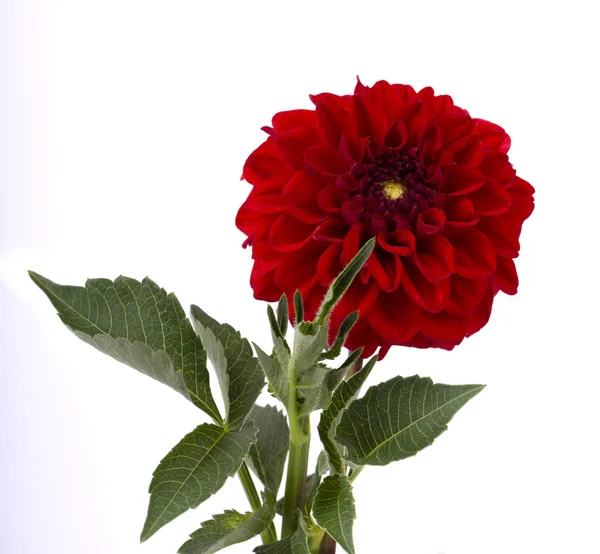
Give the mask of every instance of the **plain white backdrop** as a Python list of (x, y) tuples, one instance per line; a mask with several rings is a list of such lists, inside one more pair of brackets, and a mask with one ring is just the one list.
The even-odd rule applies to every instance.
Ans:
[[(366, 85), (382, 79), (445, 92), (472, 114), (502, 124), (512, 137), (511, 160), (521, 175), (536, 187), (536, 209), (524, 228), (518, 269), (522, 284), (516, 297), (498, 296), (489, 325), (451, 353), (394, 348), (369, 379), (371, 383), (416, 372), (446, 383), (488, 383), (487, 389), (464, 408), (434, 445), (409, 460), (382, 468), (367, 468), (355, 483), (358, 516), (354, 536), (358, 554), (551, 554), (599, 552), (598, 401), (600, 365), (598, 357), (598, 296), (599, 108), (595, 53), (600, 49), (591, 2), (403, 2), (271, 2), (2, 0), (0, 12), (0, 138), (1, 213), (0, 257), (1, 377), (0, 398), (0, 552), (8, 554), (173, 554), (200, 522), (225, 508), (248, 509), (238, 481), (232, 478), (218, 495), (176, 520), (142, 546), (138, 540), (146, 512), (151, 473), (165, 453), (206, 417), (174, 392), (90, 348), (63, 328), (51, 305), (25, 276), (30, 267), (60, 283), (83, 284), (87, 277), (150, 276), (188, 306), (192, 301), (262, 345), (270, 344), (264, 304), (253, 300), (248, 282), (251, 263), (233, 219), (250, 186), (238, 180), (245, 157), (264, 139), (260, 130), (277, 110), (310, 107), (308, 93), (352, 91), (358, 74)], [(226, 552), (249, 553), (252, 547), (245, 543)]]

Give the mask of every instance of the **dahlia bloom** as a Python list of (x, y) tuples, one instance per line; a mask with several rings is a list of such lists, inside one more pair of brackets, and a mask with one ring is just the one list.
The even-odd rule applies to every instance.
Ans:
[(255, 298), (274, 302), (285, 292), (290, 299), (297, 289), (304, 295), (306, 320), (314, 316), (329, 284), (370, 237), (376, 237), (376, 247), (361, 273), (331, 315), (331, 332), (334, 337), (343, 318), (357, 309), (360, 317), (345, 343), (350, 349), (364, 347), (363, 357), (371, 355), (379, 346), (383, 356), (392, 345), (451, 349), (487, 324), (496, 292), (515, 294), (519, 283), (513, 259), (518, 257), (520, 228), (533, 209), (533, 186), (518, 176), (507, 158), (511, 138), (495, 123), (471, 117), (467, 111), (456, 106), (449, 95), (436, 95), (430, 86), (417, 92), (409, 86), (380, 81), (370, 88), (358, 81), (353, 95), (338, 96), (327, 92), (310, 97), (316, 109), (284, 111), (273, 116), (271, 127), (262, 128), (269, 136), (246, 160), (242, 177), (254, 187), (235, 218), (238, 228), (248, 237), (243, 246), (251, 246), (254, 263), (250, 279)]

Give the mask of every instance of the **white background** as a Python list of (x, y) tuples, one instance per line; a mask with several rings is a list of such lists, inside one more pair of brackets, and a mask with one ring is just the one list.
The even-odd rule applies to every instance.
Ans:
[[(513, 140), (511, 160), (521, 175), (536, 187), (536, 208), (522, 235), (522, 257), (516, 262), (522, 283), (517, 297), (497, 297), (490, 324), (451, 353), (396, 348), (371, 376), (371, 383), (418, 372), (447, 383), (485, 382), (489, 386), (462, 411), (435, 445), (406, 462), (365, 470), (354, 486), (359, 509), (355, 529), (357, 553), (454, 554), (599, 553), (598, 523), (598, 396), (600, 365), (598, 358), (598, 133), (597, 32), (591, 1), (549, 2), (331, 2), (64, 0), (2, 0), (0, 15), (1, 56), (0, 97), (1, 176), (0, 313), (2, 317), (0, 411), (0, 552), (8, 554), (173, 554), (199, 522), (226, 508), (248, 509), (238, 482), (232, 478), (218, 495), (172, 523), (145, 544), (137, 542), (147, 508), (147, 485), (158, 461), (178, 440), (206, 418), (177, 394), (89, 348), (63, 328), (50, 304), (25, 276), (29, 267), (60, 283), (83, 284), (86, 277), (150, 276), (168, 290), (175, 290), (184, 305), (194, 302), (264, 346), (269, 344), (264, 304), (253, 300), (248, 282), (251, 263), (233, 219), (250, 186), (238, 180), (245, 157), (265, 138), (260, 129), (277, 110), (310, 107), (309, 92), (351, 93), (357, 73), (366, 85), (384, 79), (451, 94), (457, 104), (506, 128)], [(248, 543), (227, 552), (249, 553)]]

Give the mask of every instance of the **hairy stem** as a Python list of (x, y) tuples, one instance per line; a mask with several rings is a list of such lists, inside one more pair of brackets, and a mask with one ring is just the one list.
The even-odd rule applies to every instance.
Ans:
[[(243, 462), (238, 472), (239, 477), (248, 500), (253, 511), (255, 511), (261, 507), (262, 503), (256, 489), (246, 462)], [(277, 541), (277, 532), (272, 521), (267, 528), (260, 534), (264, 545)]]

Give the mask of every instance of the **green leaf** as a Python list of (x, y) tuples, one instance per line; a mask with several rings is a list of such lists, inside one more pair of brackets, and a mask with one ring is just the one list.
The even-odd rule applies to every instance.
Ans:
[(343, 346), (348, 334), (357, 321), (360, 313), (356, 311), (349, 314), (342, 322), (338, 330), (338, 333), (332, 347), (327, 352), (322, 355), (322, 359), (334, 359), (340, 355)]
[(248, 512), (243, 514), (233, 510), (227, 510), (222, 514), (214, 515), (212, 520), (204, 521), (199, 529), (190, 535), (190, 539), (179, 549), (178, 554), (212, 554), (232, 545), (244, 542), (258, 535), (267, 528), (275, 514), (272, 499), (252, 513)]
[(141, 283), (128, 277), (118, 277), (114, 282), (107, 279), (89, 279), (84, 287), (66, 286), (59, 285), (34, 272), (30, 272), (31, 278), (50, 299), (63, 323), (81, 339), (104, 353), (173, 388), (184, 395), (216, 421), (222, 421), (210, 391), (209, 377), (206, 365), (206, 353), (176, 297), (146, 278)]
[(281, 332), (283, 337), (285, 337), (287, 332), (289, 321), (289, 314), (287, 298), (285, 294), (283, 294), (280, 299), (278, 304), (277, 311), (277, 321)]
[(373, 356), (365, 366), (346, 381), (342, 382), (335, 391), (328, 407), (323, 412), (318, 427), (318, 432), (322, 443), (326, 451), (331, 469), (337, 473), (343, 474), (345, 471), (344, 463), (342, 459), (337, 445), (335, 444), (334, 437), (337, 426), (343, 411), (356, 396), (375, 365), (378, 356)]
[(308, 537), (306, 524), (303, 517), (299, 514), (299, 524), (294, 534), (277, 542), (256, 547), (253, 552), (257, 554), (311, 554), (308, 542)]
[(313, 503), (313, 514), (317, 523), (350, 554), (355, 554), (352, 533), (353, 523), (356, 516), (351, 484), (345, 475), (333, 475), (325, 478), (319, 487)]
[(211, 424), (203, 424), (183, 438), (160, 463), (155, 471), (149, 490), (151, 496), (146, 520), (141, 537), (142, 542), (146, 540), (162, 527), (189, 509), (195, 508), (220, 489), (228, 478), (236, 473), (247, 454), (251, 444), (255, 441), (257, 429), (252, 426), (241, 431), (233, 431)]
[(406, 378), (397, 377), (368, 389), (364, 397), (353, 402), (343, 414), (336, 433), (336, 441), (348, 448), (345, 459), (357, 465), (383, 465), (412, 456), (432, 443), (434, 439), (447, 429), (447, 425), (459, 409), (469, 400), (483, 390), (484, 385), (456, 385), (435, 384), (428, 378), (414, 376)]
[(289, 445), (289, 429), (285, 415), (273, 406), (263, 406), (255, 405), (248, 419), (253, 421), (258, 430), (257, 440), (250, 448), (249, 453), (248, 464), (252, 470), (271, 493), (276, 495), (281, 483)]
[(241, 337), (240, 333), (228, 324), (221, 324), (207, 314), (197, 306), (193, 305), (191, 309), (192, 319), (197, 332), (205, 347), (209, 358), (216, 372), (223, 396), (226, 410), (226, 424), (235, 429), (241, 426), (252, 408), (265, 383), (263, 373), (248, 341)]
[[(289, 395), (289, 376), (286, 371), (282, 370), (279, 363), (266, 353), (254, 343), (253, 343), (259, 362), (266, 377), (275, 395), (283, 404), (287, 406)], [(276, 339), (280, 341), (282, 339)]]
[(342, 271), (329, 287), (315, 321), (318, 325), (322, 325), (335, 306), (350, 286), (355, 277), (367, 261), (373, 250), (375, 245), (375, 238), (371, 238), (359, 251), (355, 256)]

